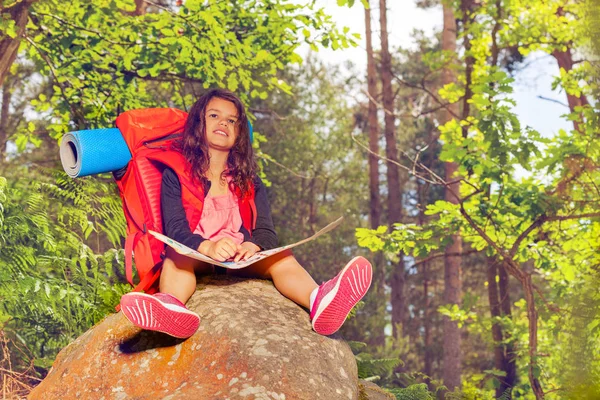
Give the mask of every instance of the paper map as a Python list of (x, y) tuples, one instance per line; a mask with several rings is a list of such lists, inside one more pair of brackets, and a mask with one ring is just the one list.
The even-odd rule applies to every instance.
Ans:
[(180, 254), (215, 265), (231, 269), (241, 269), (272, 255), (276, 254), (284, 250), (295, 247), (310, 241), (330, 231), (339, 226), (344, 217), (340, 217), (311, 236), (307, 238), (292, 244), (277, 248), (258, 252), (248, 259), (244, 261), (235, 262), (231, 261), (220, 262), (202, 254), (197, 251), (182, 244), (160, 233), (150, 230), (148, 232), (158, 239), (171, 247)]

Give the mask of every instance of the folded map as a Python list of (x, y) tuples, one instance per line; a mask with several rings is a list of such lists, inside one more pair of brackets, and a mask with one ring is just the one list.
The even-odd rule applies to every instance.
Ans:
[(180, 254), (202, 261), (215, 265), (231, 269), (241, 269), (270, 256), (278, 253), (287, 249), (290, 249), (310, 241), (336, 228), (342, 221), (344, 217), (340, 217), (323, 228), (311, 236), (295, 243), (273, 249), (258, 252), (246, 260), (237, 262), (230, 261), (220, 262), (202, 254), (197, 251), (182, 244), (160, 233), (150, 230), (148, 232), (158, 239), (171, 247)]

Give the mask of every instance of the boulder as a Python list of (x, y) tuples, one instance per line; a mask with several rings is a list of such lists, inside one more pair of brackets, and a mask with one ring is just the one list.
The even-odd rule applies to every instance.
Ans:
[(186, 305), (201, 316), (200, 328), (191, 338), (183, 341), (158, 332), (143, 331), (132, 325), (120, 312), (108, 316), (60, 352), (48, 376), (31, 393), (28, 399), (101, 399), (105, 400), (154, 399), (172, 400), (189, 399), (325, 399), (358, 399), (357, 365), (350, 348), (339, 336), (325, 337), (312, 332), (307, 311), (281, 295), (269, 280), (245, 280), (224, 276), (210, 276), (199, 281), (198, 289)]

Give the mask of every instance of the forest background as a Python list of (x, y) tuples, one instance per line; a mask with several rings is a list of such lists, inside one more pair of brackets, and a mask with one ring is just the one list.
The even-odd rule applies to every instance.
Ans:
[[(187, 109), (207, 87), (226, 87), (240, 95), (251, 112), (257, 133), (255, 145), (269, 191), (276, 227), (283, 243), (302, 238), (342, 214), (347, 218), (337, 231), (296, 251), (300, 261), (320, 282), (333, 274), (354, 253), (373, 259), (376, 274), (372, 290), (342, 331), (352, 343), (361, 374), (402, 398), (600, 398), (600, 297), (598, 293), (600, 257), (600, 194), (598, 93), (598, 4), (591, 0), (418, 0), (415, 4), (440, 19), (433, 35), (415, 31), (410, 42), (390, 47), (386, 0), (338, 0), (336, 5), (364, 11), (365, 31), (337, 25), (318, 5), (290, 1), (198, 0), (2, 0), (0, 26), (0, 287), (0, 374), (3, 396), (23, 396), (47, 373), (57, 352), (113, 310), (121, 295), (129, 290), (123, 275), (124, 218), (111, 174), (72, 180), (61, 171), (57, 148), (62, 135), (68, 131), (112, 126), (118, 113), (128, 109), (163, 106)], [(514, 95), (515, 79), (541, 53), (556, 64), (558, 73), (552, 78), (553, 101), (561, 108), (563, 123), (542, 135), (517, 116)], [(367, 66), (326, 64), (318, 56), (320, 48), (341, 52), (360, 43)]]

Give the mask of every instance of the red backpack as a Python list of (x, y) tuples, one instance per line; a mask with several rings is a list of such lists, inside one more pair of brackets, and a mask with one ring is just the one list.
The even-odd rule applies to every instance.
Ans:
[[(132, 158), (125, 168), (114, 173), (122, 201), (127, 225), (125, 248), (125, 267), (127, 280), (134, 287), (133, 291), (144, 291), (149, 294), (156, 293), (166, 245), (147, 232), (151, 230), (162, 233), (162, 220), (160, 204), (160, 194), (163, 169), (169, 167), (178, 175), (182, 189), (182, 198), (190, 226), (193, 230), (200, 220), (204, 198), (202, 188), (192, 182), (190, 176), (189, 164), (182, 154), (171, 147), (172, 142), (181, 136), (188, 114), (178, 109), (165, 108), (132, 110), (119, 115), (116, 122), (132, 154)], [(244, 225), (250, 233), (256, 225), (256, 211), (254, 203), (254, 189), (249, 194), (240, 199), (240, 212)], [(136, 285), (133, 281), (133, 256), (139, 280)]]

